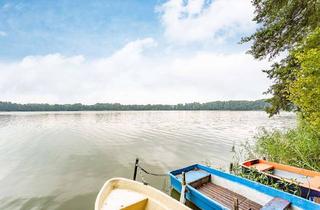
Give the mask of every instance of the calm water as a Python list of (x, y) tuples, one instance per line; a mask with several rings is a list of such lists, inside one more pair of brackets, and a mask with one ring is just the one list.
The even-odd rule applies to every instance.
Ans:
[[(218, 167), (226, 167), (232, 159), (231, 149), (233, 145), (238, 145), (247, 140), (251, 140), (262, 126), (268, 129), (293, 127), (295, 123), (295, 115), (286, 113), (281, 116), (269, 119), (264, 112), (195, 111), (161, 111), (157, 112), (148, 111), (144, 112), (78, 112), (68, 113), (64, 112), (56, 113), (0, 113), (0, 209), (12, 209), (31, 210), (41, 209), (78, 210), (93, 209), (95, 197), (103, 183), (109, 178), (119, 176), (131, 178), (133, 171), (133, 164), (136, 157), (140, 158), (145, 167), (155, 172), (166, 172), (172, 169), (199, 162), (211, 164)], [(147, 181), (161, 189), (167, 189), (166, 179), (145, 177)]]

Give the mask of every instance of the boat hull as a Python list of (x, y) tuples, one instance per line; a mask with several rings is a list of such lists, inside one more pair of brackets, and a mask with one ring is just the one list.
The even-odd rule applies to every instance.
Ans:
[[(215, 179), (224, 179), (236, 186), (238, 185), (239, 189), (245, 187), (255, 192), (256, 192), (256, 197), (249, 198), (254, 201), (263, 200), (261, 199), (264, 195), (264, 199), (280, 198), (289, 201), (291, 204), (291, 209), (320, 209), (320, 205), (307, 200), (275, 189), (240, 177), (236, 176), (205, 166), (198, 164), (193, 165), (173, 171), (169, 172), (170, 176), (171, 185), (176, 191), (181, 192), (181, 180), (178, 176), (183, 172), (187, 173), (189, 171), (197, 169), (203, 170), (209, 173)], [(186, 199), (190, 201), (194, 204), (201, 209), (207, 210), (212, 209), (231, 209), (228, 207), (200, 192), (200, 191), (188, 184), (187, 186)], [(266, 202), (260, 204), (263, 206)], [(230, 186), (224, 186), (227, 188)]]

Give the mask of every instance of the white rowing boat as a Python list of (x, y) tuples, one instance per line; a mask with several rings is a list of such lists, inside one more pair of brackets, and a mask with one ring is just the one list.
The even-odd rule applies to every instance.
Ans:
[(96, 200), (95, 205), (95, 210), (167, 210), (171, 209), (180, 210), (191, 210), (187, 206), (183, 205), (166, 194), (150, 186), (142, 184), (142, 183), (123, 178), (114, 178), (107, 181), (102, 188), (99, 193)]

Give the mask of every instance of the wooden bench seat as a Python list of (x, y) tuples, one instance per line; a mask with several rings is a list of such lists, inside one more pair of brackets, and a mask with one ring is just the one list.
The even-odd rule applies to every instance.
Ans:
[[(197, 187), (207, 183), (210, 181), (211, 177), (211, 175), (207, 172), (202, 170), (196, 169), (197, 170), (192, 170), (185, 173), (186, 180), (187, 184), (191, 185), (192, 187), (197, 188)], [(182, 180), (182, 175), (178, 175), (177, 178), (180, 180)]]
[(308, 188), (311, 187), (316, 189), (320, 189), (320, 176), (314, 176), (316, 177), (312, 177), (308, 182), (307, 180), (304, 184), (304, 186)]
[(279, 198), (275, 197), (262, 207), (261, 210), (284, 210), (289, 208), (290, 204), (290, 202), (286, 200)]
[(250, 167), (257, 169), (259, 171), (268, 171), (274, 169), (274, 166), (268, 164), (262, 163), (258, 163), (253, 165)]
[(247, 198), (228, 189), (221, 186), (216, 185), (210, 182), (208, 183), (203, 185), (197, 188), (198, 191), (222, 205), (223, 205), (229, 209), (234, 209), (234, 203), (236, 198), (238, 201), (238, 209), (241, 210), (249, 210), (247, 209), (256, 210), (260, 210), (262, 206), (259, 204)]

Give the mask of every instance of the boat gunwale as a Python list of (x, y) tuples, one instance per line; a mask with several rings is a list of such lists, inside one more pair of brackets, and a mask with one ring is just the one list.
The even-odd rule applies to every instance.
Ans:
[(261, 159), (250, 159), (252, 160), (248, 160), (241, 163), (241, 166), (247, 167), (251, 166), (246, 165), (246, 163), (254, 164), (261, 163), (267, 164), (275, 167), (275, 169), (286, 170), (286, 171), (302, 175), (312, 177), (316, 176), (320, 176), (320, 172), (316, 171), (308, 170), (310, 169), (305, 169), (297, 167), (284, 164), (274, 162)]
[[(215, 169), (199, 164), (196, 164), (183, 168), (182, 168), (169, 172), (170, 177), (181, 184), (180, 180), (175, 176), (177, 175), (191, 170), (195, 168), (201, 169), (208, 172), (213, 175), (221, 177), (248, 187), (258, 191), (269, 196), (274, 197), (279, 197), (283, 199), (288, 200), (292, 205), (303, 209), (307, 208), (308, 209), (320, 209), (320, 205), (313, 202), (289, 193), (275, 189), (265, 185), (231, 174)], [(213, 201), (213, 199), (209, 198), (198, 191), (194, 188), (187, 184), (187, 188), (189, 189), (197, 195)], [(222, 206), (221, 204), (218, 205)]]

